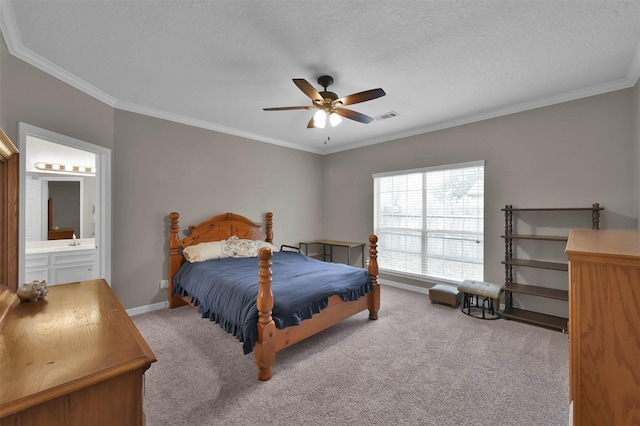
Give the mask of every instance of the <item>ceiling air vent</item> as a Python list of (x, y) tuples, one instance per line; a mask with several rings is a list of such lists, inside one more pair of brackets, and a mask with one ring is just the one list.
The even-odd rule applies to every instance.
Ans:
[(375, 117), (376, 120), (384, 120), (399, 116), (399, 114), (396, 112), (392, 111)]

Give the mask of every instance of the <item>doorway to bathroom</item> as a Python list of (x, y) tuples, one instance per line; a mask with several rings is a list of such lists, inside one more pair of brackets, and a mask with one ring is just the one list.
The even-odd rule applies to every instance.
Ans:
[[(52, 282), (67, 277), (105, 278), (110, 284), (111, 274), (111, 150), (86, 142), (24, 123), (18, 123), (18, 138), (20, 155), (19, 260), (19, 283), (46, 277)], [(59, 250), (76, 263), (67, 263), (59, 268), (54, 264), (33, 268), (31, 264), (35, 254), (44, 259), (49, 250)], [(79, 244), (74, 250), (95, 249), (89, 265), (84, 252), (76, 251), (78, 259), (71, 257), (68, 246), (74, 247)], [(51, 256), (50, 259), (57, 259), (61, 256)]]

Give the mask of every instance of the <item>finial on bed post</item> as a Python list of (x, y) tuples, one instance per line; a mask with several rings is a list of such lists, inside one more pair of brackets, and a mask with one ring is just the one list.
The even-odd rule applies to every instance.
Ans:
[(169, 305), (171, 309), (185, 304), (185, 302), (179, 297), (173, 293), (173, 277), (180, 267), (182, 263), (182, 256), (178, 250), (180, 246), (180, 240), (178, 235), (179, 231), (179, 214), (176, 212), (170, 212), (170, 235), (169, 244), (170, 248), (169, 265), (169, 270), (168, 281), (169, 279), (168, 293)]
[(179, 240), (178, 236), (179, 228), (179, 215), (176, 211), (169, 214), (171, 223), (170, 228), (170, 244), (171, 254), (174, 254), (174, 250), (177, 254), (177, 250), (179, 246)]
[(377, 259), (377, 244), (378, 238), (375, 234), (371, 234), (369, 238), (370, 245), (369, 256), (369, 272), (373, 279), (375, 279), (375, 283), (377, 283), (378, 268)]
[(257, 298), (258, 319), (257, 328), (257, 343), (254, 349), (255, 355), (255, 362), (258, 367), (258, 379), (264, 381), (269, 380), (272, 376), (272, 367), (275, 362), (276, 347), (275, 344), (275, 325), (271, 315), (274, 303), (273, 295), (271, 290), (272, 272), (270, 269), (272, 252), (270, 248), (260, 248), (258, 255), (260, 260), (259, 265), (259, 290)]
[(267, 212), (266, 215), (266, 242), (273, 243), (273, 213), (271, 212)]
[(377, 245), (378, 237), (373, 233), (369, 238), (370, 245), (368, 270), (373, 284), (373, 290), (368, 295), (368, 302), (369, 318), (373, 320), (378, 319), (378, 313), (380, 306), (380, 287), (377, 281), (378, 270), (377, 255)]

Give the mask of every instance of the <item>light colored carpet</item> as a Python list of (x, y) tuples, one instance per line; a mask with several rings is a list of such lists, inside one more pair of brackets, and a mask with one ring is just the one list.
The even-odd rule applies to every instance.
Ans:
[(504, 319), (485, 321), (466, 316), (458, 309), (430, 303), (426, 295), (386, 286), (381, 289), (381, 310), (377, 321), (368, 320), (367, 313), (362, 313), (277, 354), (273, 378), (265, 383), (257, 380), (253, 354), (243, 355), (241, 343), (189, 307), (157, 311), (132, 317), (135, 323), (159, 360), (146, 372), (145, 408), (147, 425), (246, 425), (250, 424), (363, 425), (568, 425), (568, 338), (561, 333)]

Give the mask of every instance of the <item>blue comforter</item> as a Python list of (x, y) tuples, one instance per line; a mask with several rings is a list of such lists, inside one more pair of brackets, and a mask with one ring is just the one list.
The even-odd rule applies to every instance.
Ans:
[[(259, 259), (255, 257), (249, 258), (226, 258), (194, 263), (185, 262), (174, 277), (174, 293), (189, 297), (197, 307), (202, 316), (216, 322), (226, 331), (232, 334), (243, 343), (244, 354), (250, 353), (256, 344), (258, 311), (257, 306)], [(277, 328), (283, 328), (296, 325), (327, 307), (329, 296), (338, 295), (345, 301), (356, 300), (372, 290), (372, 284), (370, 276), (366, 270), (341, 264), (323, 262), (294, 252), (274, 252), (272, 258), (272, 291), (274, 298), (273, 319)]]

